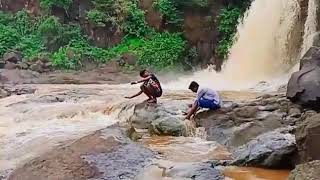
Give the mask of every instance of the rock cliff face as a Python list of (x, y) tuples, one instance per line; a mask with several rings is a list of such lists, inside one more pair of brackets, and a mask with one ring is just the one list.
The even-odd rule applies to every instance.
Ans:
[[(199, 57), (197, 59), (195, 63), (205, 66), (209, 63), (214, 63), (220, 66), (223, 62), (216, 57), (215, 52), (215, 48), (217, 44), (219, 33), (218, 35), (216, 19), (218, 12), (223, 6), (223, 1), (214, 1), (210, 0), (210, 7), (202, 9), (191, 8), (187, 9), (183, 9), (184, 22), (182, 31), (190, 46), (197, 49)], [(85, 16), (85, 12), (91, 9), (92, 6), (91, 1), (83, 0), (74, 0), (70, 10), (66, 11), (61, 8), (53, 7), (51, 11), (53, 15), (59, 17), (62, 22), (77, 21), (82, 27), (85, 33), (89, 35), (90, 39), (92, 39), (98, 47), (111, 47), (119, 43), (124, 36), (124, 34), (118, 30), (119, 28), (112, 26), (98, 27), (86, 21)], [(164, 20), (159, 12), (153, 8), (153, 4), (154, 0), (140, 0), (140, 8), (144, 10), (146, 14), (146, 20), (149, 25), (160, 31), (166, 31), (171, 29), (166, 26)], [(40, 14), (40, 5), (38, 0), (0, 0), (0, 9), (2, 10), (15, 12), (25, 8), (35, 15)]]

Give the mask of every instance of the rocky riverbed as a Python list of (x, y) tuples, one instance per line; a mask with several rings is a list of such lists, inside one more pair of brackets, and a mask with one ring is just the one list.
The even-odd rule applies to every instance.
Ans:
[[(232, 178), (232, 172), (240, 171), (235, 169), (230, 173), (230, 166), (245, 166), (265, 168), (292, 169), (304, 159), (317, 158), (315, 139), (308, 134), (316, 134), (318, 125), (317, 112), (303, 108), (288, 101), (283, 92), (264, 94), (249, 92), (221, 92), (224, 100), (224, 107), (217, 112), (203, 111), (198, 114), (193, 121), (183, 121), (183, 111), (187, 110), (187, 105), (193, 98), (193, 94), (183, 91), (167, 91), (159, 101), (159, 105), (149, 105), (142, 103), (144, 97), (128, 101), (122, 97), (128, 93), (134, 93), (137, 87), (129, 88), (119, 85), (22, 85), (22, 89), (32, 89), (32, 91), (4, 98), (0, 100), (1, 107), (0, 112), (1, 119), (0, 126), (1, 130), (0, 139), (1, 146), (6, 148), (0, 149), (0, 175), (4, 179), (89, 179), (177, 179), (224, 179), (225, 175)], [(298, 167), (289, 178), (304, 177), (304, 167), (308, 165)], [(246, 169), (248, 173), (260, 172), (258, 170)], [(312, 170), (316, 171), (316, 162), (308, 166), (315, 166)], [(258, 174), (251, 177), (264, 177)], [(282, 171), (271, 173), (279, 173), (283, 175)]]

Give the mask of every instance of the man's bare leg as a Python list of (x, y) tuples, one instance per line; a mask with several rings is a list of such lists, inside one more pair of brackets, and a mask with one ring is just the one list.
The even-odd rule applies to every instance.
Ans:
[(153, 97), (146, 87), (143, 85), (139, 88), (141, 88), (141, 90), (149, 99), (146, 100), (147, 102), (153, 99)]

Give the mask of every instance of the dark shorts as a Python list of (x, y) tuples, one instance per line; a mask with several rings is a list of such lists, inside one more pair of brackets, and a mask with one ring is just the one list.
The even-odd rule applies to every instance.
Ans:
[(221, 107), (218, 103), (217, 104), (215, 100), (211, 100), (201, 99), (197, 102), (198, 104), (198, 106), (202, 108), (206, 108), (212, 110), (217, 110), (221, 108)]
[(162, 96), (162, 89), (155, 87), (150, 84), (143, 84), (144, 87), (150, 92), (152, 96), (157, 98)]

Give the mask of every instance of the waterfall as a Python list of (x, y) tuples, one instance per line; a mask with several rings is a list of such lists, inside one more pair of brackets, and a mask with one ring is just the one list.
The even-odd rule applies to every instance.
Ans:
[(230, 50), (230, 54), (220, 73), (208, 69), (196, 72), (191, 76), (182, 77), (177, 81), (166, 84), (166, 87), (172, 89), (186, 89), (190, 81), (194, 80), (199, 82), (200, 84), (220, 90), (240, 90), (254, 88), (261, 82), (267, 82), (269, 88), (273, 90), (286, 83), (293, 67), (298, 63), (302, 53), (308, 48), (307, 37), (314, 32), (317, 25), (315, 11), (317, 9), (316, 0), (310, 0), (310, 4), (307, 0), (254, 0), (245, 15), (243, 21), (239, 23), (237, 30), (237, 35), (236, 40), (233, 46)]

